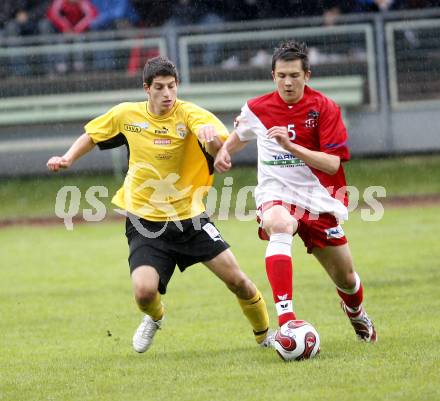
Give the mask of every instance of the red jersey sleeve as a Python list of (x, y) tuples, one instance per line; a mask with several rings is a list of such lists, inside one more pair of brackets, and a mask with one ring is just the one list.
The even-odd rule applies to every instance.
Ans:
[(326, 153), (335, 155), (340, 157), (342, 161), (348, 161), (350, 157), (349, 149), (347, 144), (348, 136), (342, 117), (340, 108), (331, 100), (327, 98), (325, 98), (319, 117), (319, 132), (320, 150)]

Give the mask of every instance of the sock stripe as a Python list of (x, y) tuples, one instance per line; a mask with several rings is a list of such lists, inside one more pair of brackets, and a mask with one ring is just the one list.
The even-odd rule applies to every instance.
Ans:
[(350, 289), (343, 289), (339, 287), (337, 287), (338, 290), (344, 293), (349, 295), (356, 294), (359, 290), (361, 283), (361, 281), (359, 275), (355, 272), (354, 271), (355, 280), (355, 284), (354, 288)]
[[(363, 300), (363, 287), (359, 277), (355, 272), (356, 283), (355, 287), (351, 291), (343, 290), (337, 287), (337, 291), (340, 297), (348, 308), (351, 308), (352, 310), (356, 310), (361, 307)], [(356, 313), (358, 312), (353, 312)]]
[(269, 327), (265, 329), (266, 330), (255, 332), (257, 331), (253, 330), (254, 335), (257, 336), (262, 335), (268, 332), (269, 328)]

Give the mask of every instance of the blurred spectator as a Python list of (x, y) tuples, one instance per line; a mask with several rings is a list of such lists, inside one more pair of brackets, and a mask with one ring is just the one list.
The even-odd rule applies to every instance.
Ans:
[[(13, 38), (21, 36), (38, 34), (38, 27), (40, 22), (43, 18), (48, 4), (48, 0), (44, 1), (30, 0), (2, 0), (0, 6), (0, 32), (2, 37), (7, 38)], [(10, 70), (10, 74), (22, 75), (26, 75), (30, 73), (32, 64), (30, 58), (24, 55), (20, 56), (16, 55), (8, 61), (6, 69)]]
[(399, 8), (399, 4), (403, 0), (354, 0), (354, 11), (363, 12), (371, 12), (386, 11), (395, 9)]
[[(258, 19), (269, 19), (278, 17), (274, 14), (274, 10), (268, 0), (242, 0), (238, 1), (232, 0), (226, 0), (225, 2), (227, 5), (227, 16), (228, 20), (233, 21), (246, 21)], [(276, 7), (276, 4), (273, 5)]]
[(292, 18), (302, 17), (317, 16), (322, 16), (324, 9), (323, 1), (317, 0), (310, 0), (306, 1), (298, 0), (286, 0), (283, 11), (283, 6), (280, 3), (277, 9), (280, 17), (284, 16)]
[(440, 0), (402, 0), (400, 8), (405, 9), (415, 9), (428, 8), (439, 7), (440, 5)]
[[(355, 5), (356, 11), (363, 12), (380, 12), (396, 10), (402, 10), (420, 8), (427, 8), (439, 6), (440, 2), (439, 0), (355, 0)], [(410, 48), (418, 48), (421, 43), (416, 30), (410, 29), (404, 29), (404, 38)]]
[[(142, 28), (155, 28), (162, 27), (171, 16), (171, 9), (173, 4), (173, 0), (130, 0), (138, 17), (138, 26)], [(137, 75), (144, 65), (147, 59), (160, 55), (157, 49), (139, 47), (135, 47), (131, 49), (128, 61), (127, 72), (129, 76), (133, 76)], [(144, 37), (142, 32), (139, 37), (140, 38)]]
[(97, 11), (90, 0), (53, 0), (47, 12), (47, 16), (49, 20), (58, 32), (79, 34), (88, 30), (93, 21), (97, 16)]
[[(5, 27), (8, 22), (13, 18), (15, 10), (16, 1), (12, 0), (5, 0), (0, 3), (0, 38), (1, 40), (6, 37)], [(14, 73), (14, 68), (12, 64), (10, 59), (5, 57), (0, 59), (0, 78), (8, 76)], [(26, 65), (26, 62), (21, 64)]]
[[(271, 4), (269, 0), (225, 0), (226, 6), (226, 17), (228, 21), (235, 22), (243, 22), (261, 19), (272, 19), (279, 18), (278, 8), (281, 7), (284, 13), (283, 17), (286, 17), (286, 8), (279, 4), (280, 2), (274, 2)], [(251, 66), (265, 68), (270, 64), (272, 55), (263, 49), (255, 51), (255, 54), (250, 55), (249, 52), (237, 51), (230, 52), (227, 56), (221, 63), (221, 68), (228, 70), (235, 69), (244, 63), (249, 63)]]
[(2, 0), (1, 11), (1, 19), (3, 20), (5, 35), (11, 37), (15, 36), (34, 35), (39, 33), (38, 24), (44, 17), (49, 1), (28, 0)]
[[(98, 13), (97, 17), (91, 22), (90, 30), (95, 31), (110, 30), (127, 29), (133, 27), (139, 22), (139, 18), (130, 0), (92, 0), (93, 4), (97, 8)], [(93, 52), (93, 68), (96, 70), (108, 70), (116, 68), (117, 54), (114, 50), (109, 49), (107, 50), (98, 50)]]
[[(79, 35), (88, 30), (92, 22), (97, 16), (98, 12), (90, 0), (53, 0), (51, 3), (47, 12), (47, 20), (40, 26), (42, 33), (47, 34), (57, 32), (65, 34), (70, 34), (69, 38), (65, 37), (60, 37), (58, 43), (64, 43), (70, 40), (76, 43), (84, 39)], [(50, 55), (48, 59), (49, 65), (54, 65), (56, 73), (65, 73), (68, 69), (67, 54), (63, 52)], [(76, 50), (73, 54), (73, 70), (80, 71), (84, 69), (84, 58), (82, 50)]]
[(136, 12), (139, 17), (139, 21), (138, 26), (145, 28), (150, 28), (161, 27), (171, 16), (171, 12), (174, 2), (173, 0), (131, 0), (133, 6)]
[(4, 29), (6, 24), (9, 20), (13, 18), (14, 8), (15, 3), (16, 5), (16, 1), (9, 0), (5, 0), (0, 3), (0, 33), (2, 37), (3, 35)]
[[(177, 33), (176, 28), (190, 25), (209, 26), (225, 22), (225, 3), (214, 0), (177, 0), (174, 4), (171, 10), (171, 15), (167, 22), (163, 25), (169, 46), (176, 42)], [(202, 65), (214, 65), (218, 61), (219, 53), (219, 44), (215, 42), (211, 42), (205, 46), (202, 52)]]
[(129, 28), (134, 26), (139, 22), (139, 18), (133, 5), (130, 0), (91, 0), (98, 12), (97, 17), (91, 22), (90, 27), (91, 31), (102, 30), (112, 30)]
[[(202, 0), (195, 4), (200, 8), (199, 16), (196, 24), (201, 26), (208, 27), (212, 25), (225, 23), (227, 19), (225, 5), (223, 2), (215, 0)], [(206, 45), (203, 51), (202, 60), (203, 65), (207, 65), (211, 66), (217, 64), (219, 60), (221, 49), (220, 43), (211, 42), (210, 44)]]
[(196, 24), (198, 21), (200, 14), (200, 7), (196, 7), (196, 6), (193, 0), (178, 0), (173, 3), (171, 10), (171, 15), (167, 23), (174, 26), (182, 26)]
[(354, 2), (355, 0), (347, 0), (343, 1), (333, 0), (321, 0), (320, 3), (322, 13), (323, 21), (324, 26), (333, 26), (338, 22), (339, 16), (343, 14), (355, 12)]
[[(270, 5), (269, 7), (277, 18), (287, 17), (290, 18), (324, 16), (324, 25), (332, 25), (336, 22), (337, 18), (340, 14), (352, 12), (353, 10), (353, 2), (359, 1), (357, 0), (310, 0), (306, 1), (302, 0), (285, 0), (287, 1), (277, 3), (275, 6)], [(368, 1), (370, 0), (358, 0), (360, 1)]]

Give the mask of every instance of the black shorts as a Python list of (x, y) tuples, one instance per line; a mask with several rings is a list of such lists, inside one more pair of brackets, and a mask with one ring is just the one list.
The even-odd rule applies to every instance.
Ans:
[(160, 276), (159, 293), (165, 294), (167, 285), (177, 265), (182, 272), (188, 267), (199, 262), (208, 262), (225, 250), (229, 248), (229, 244), (225, 242), (207, 215), (203, 214), (192, 219), (182, 220), (175, 222), (171, 221), (165, 222), (153, 222), (132, 216), (133, 222), (128, 216), (126, 222), (126, 234), (128, 241), (130, 254), (128, 259), (131, 273), (139, 266), (146, 265), (154, 267)]

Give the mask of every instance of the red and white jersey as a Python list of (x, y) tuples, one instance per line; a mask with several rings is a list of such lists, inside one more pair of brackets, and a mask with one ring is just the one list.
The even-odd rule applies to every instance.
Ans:
[(330, 213), (343, 220), (348, 219), (346, 184), (342, 163), (336, 175), (330, 175), (309, 166), (280, 146), (275, 139), (267, 139), (267, 130), (274, 126), (287, 126), (291, 141), (312, 150), (340, 156), (341, 161), (347, 161), (350, 157), (347, 145), (347, 132), (342, 119), (340, 108), (331, 100), (321, 93), (306, 86), (303, 98), (297, 104), (289, 105), (284, 102), (277, 91), (249, 100), (242, 108), (241, 115), (237, 118), (235, 130), (241, 141), (257, 139), (258, 153), (258, 183), (255, 193), (257, 207), (271, 200), (280, 200), (300, 207), (317, 214)]

